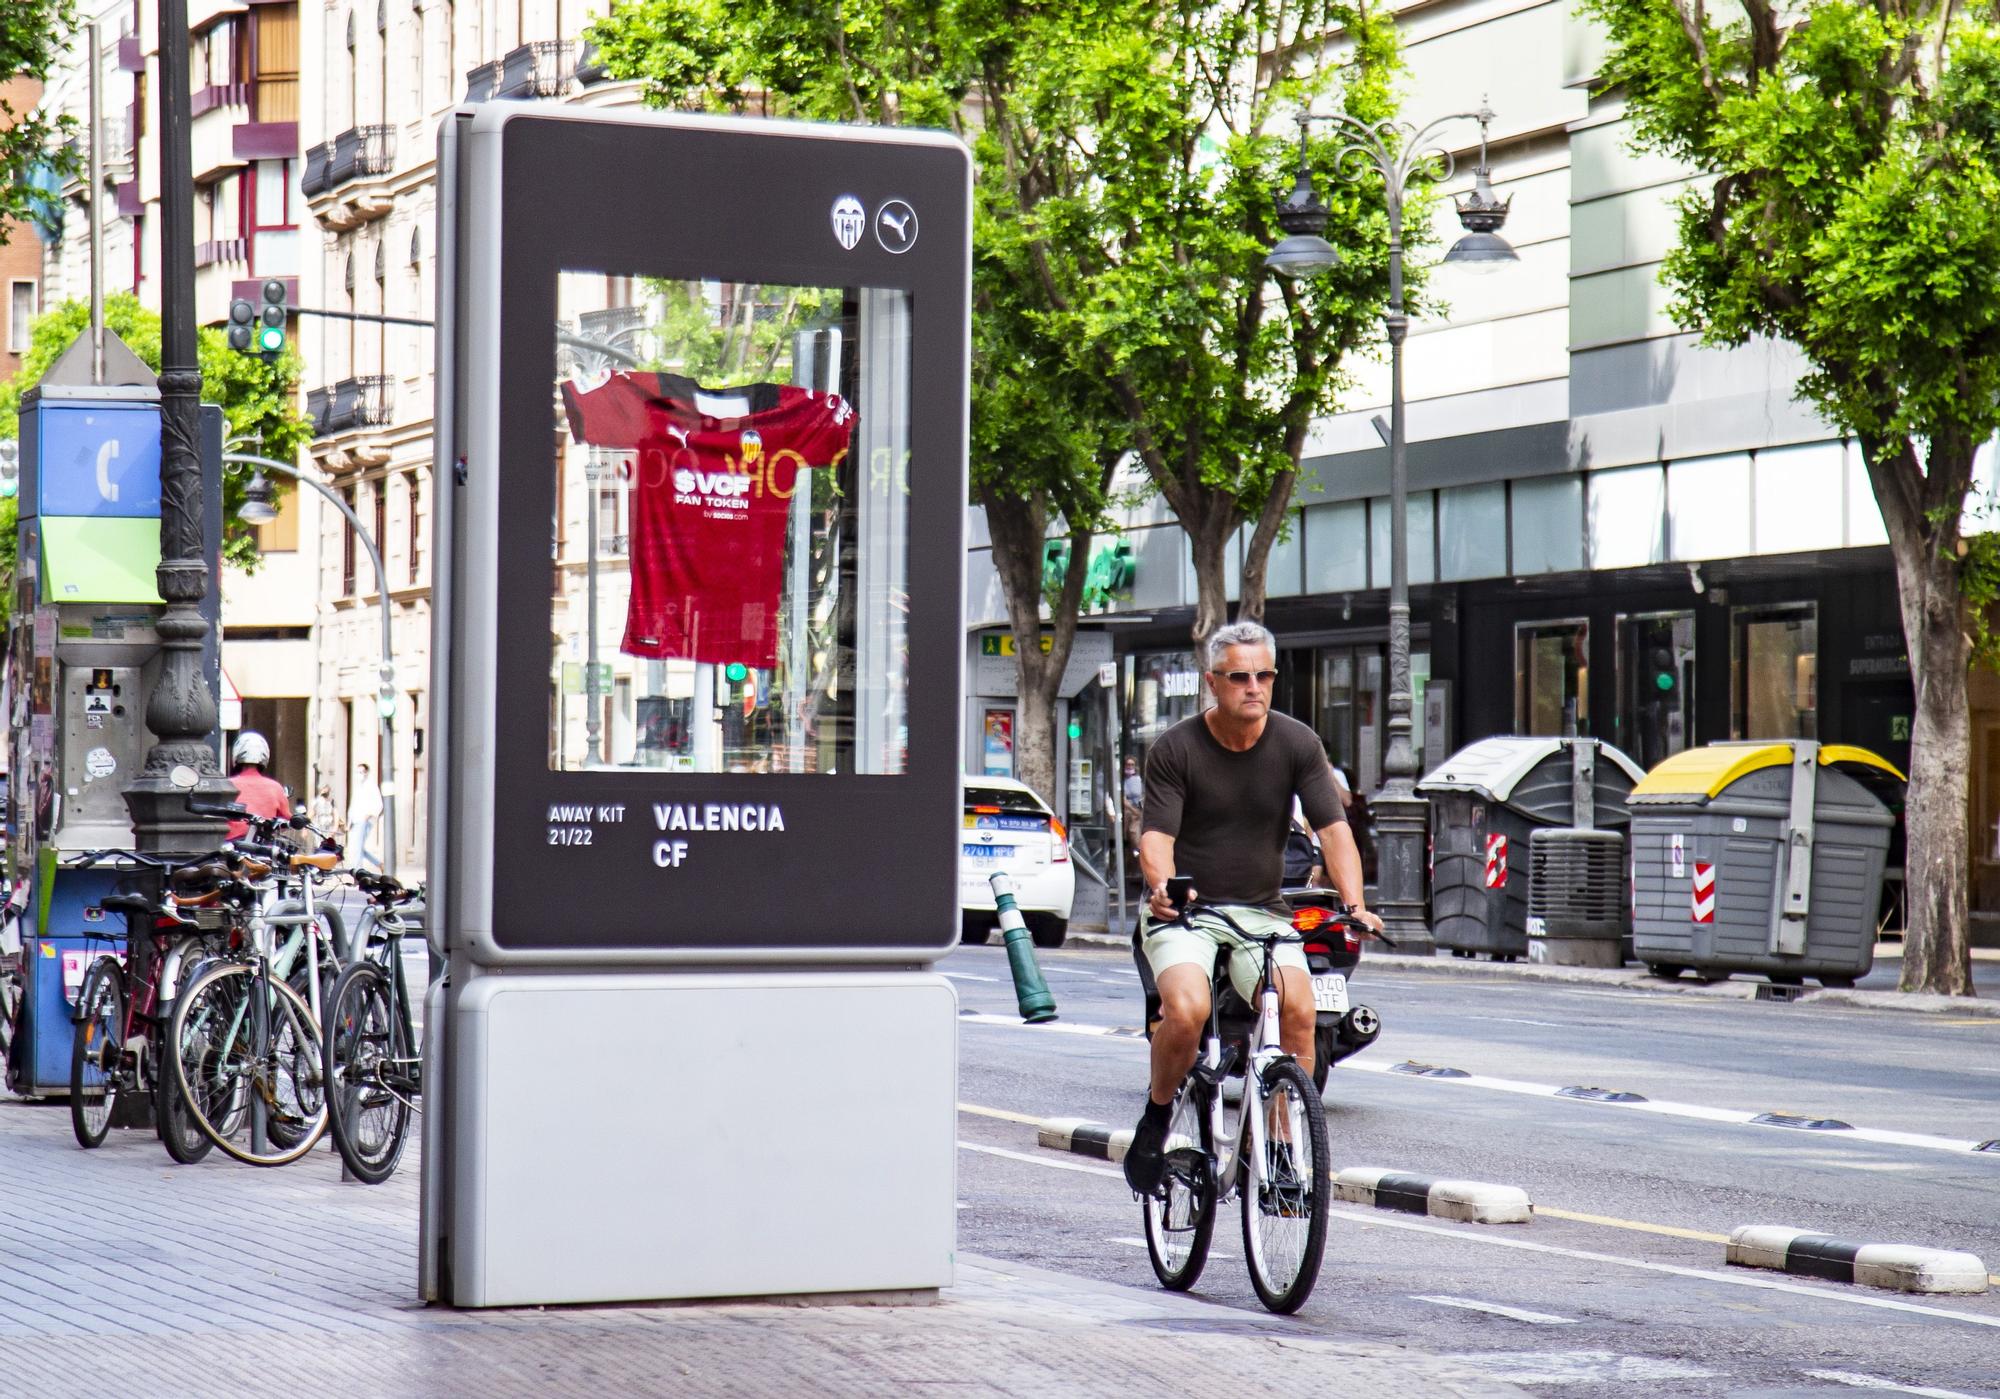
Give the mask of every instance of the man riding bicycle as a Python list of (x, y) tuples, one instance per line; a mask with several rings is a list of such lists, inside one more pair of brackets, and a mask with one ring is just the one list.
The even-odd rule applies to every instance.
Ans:
[[(1262, 625), (1242, 621), (1219, 629), (1208, 639), (1205, 680), (1216, 706), (1173, 727), (1151, 747), (1147, 762), (1139, 863), (1148, 893), (1142, 947), (1157, 986), (1161, 1016), (1152, 1034), (1150, 1095), (1124, 1162), (1126, 1180), (1141, 1195), (1159, 1188), (1171, 1104), (1194, 1061), (1210, 1009), (1210, 983), (1219, 948), (1229, 947), (1231, 984), (1246, 1002), (1254, 1002), (1262, 963), (1255, 944), (1245, 944), (1219, 920), (1198, 914), (1184, 925), (1167, 891), (1176, 873), (1192, 879), (1194, 900), (1221, 907), (1252, 937), (1290, 931), (1290, 910), (1280, 897), (1283, 852), (1295, 796), (1319, 838), (1328, 876), (1343, 901), (1362, 919), (1379, 930), (1381, 920), (1364, 911), (1361, 859), (1320, 744), (1309, 726), (1269, 709), (1275, 673), (1275, 639)], [(1278, 944), (1281, 1046), (1310, 1074), (1313, 1067), (1315, 1008), (1307, 962), (1297, 941)]]

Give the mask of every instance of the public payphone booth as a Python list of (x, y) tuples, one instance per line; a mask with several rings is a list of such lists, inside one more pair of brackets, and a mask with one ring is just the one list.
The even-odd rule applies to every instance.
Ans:
[[(78, 866), (85, 851), (130, 848), (134, 832), (123, 790), (141, 768), (153, 740), (143, 715), (159, 661), (157, 569), (160, 558), (161, 420), (154, 374), (113, 334), (106, 334), (103, 382), (91, 382), (89, 344), (80, 336), (24, 397), (20, 418), (22, 446), (13, 622), (7, 648), (10, 741), (11, 869), (29, 888), (22, 923), (23, 1016), (6, 1065), (8, 1086), (29, 1097), (68, 1092), (72, 1040), (71, 1003), (91, 959), (122, 951), (125, 927), (101, 902), (126, 876), (110, 865)], [(198, 426), (204, 474), (204, 550), (212, 570), (219, 564), (221, 412), (203, 405)], [(212, 625), (203, 659), (213, 683), (220, 667), (213, 590), (202, 606)]]
[(959, 142), (931, 133), (506, 105), (470, 107), (449, 118), (441, 140), (440, 463), (456, 463), (437, 515), (438, 645), (429, 929), (450, 973), (429, 1000), (423, 1262), (424, 1295), (463, 1306), (937, 1288), (949, 1282), (954, 1244), (956, 997), (930, 965), (956, 941), (971, 162)]

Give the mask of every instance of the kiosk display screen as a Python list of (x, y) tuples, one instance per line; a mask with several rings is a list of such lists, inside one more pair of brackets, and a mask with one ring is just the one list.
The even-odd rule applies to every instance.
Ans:
[(909, 767), (909, 524), (911, 295), (904, 290), (702, 280), (566, 269), (558, 277), (555, 382), (558, 421), (552, 551), (557, 564), (551, 615), (549, 768), (553, 771), (648, 770), (705, 774), (903, 774)]

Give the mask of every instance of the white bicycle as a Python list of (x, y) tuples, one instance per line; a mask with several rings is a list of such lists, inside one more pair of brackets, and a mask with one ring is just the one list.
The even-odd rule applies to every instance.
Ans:
[[(1229, 982), (1229, 948), (1219, 954), (1212, 982), (1210, 1021), (1197, 1059), (1171, 1105), (1160, 1188), (1142, 1199), (1146, 1244), (1161, 1285), (1178, 1292), (1194, 1286), (1206, 1262), (1219, 1206), (1234, 1197), (1241, 1201), (1245, 1254), (1251, 1280), (1261, 1302), (1273, 1312), (1292, 1313), (1305, 1303), (1316, 1283), (1325, 1243), (1330, 1192), (1327, 1129), (1320, 1100), (1306, 1071), (1280, 1047), (1276, 946), (1295, 939), (1279, 933), (1255, 938), (1214, 906), (1195, 904), (1182, 909), (1180, 923), (1205, 915), (1223, 922), (1245, 945), (1262, 945), (1263, 964), (1254, 1017), (1242, 1041), (1227, 1033), (1249, 1013)], [(1240, 1075), (1245, 1079), (1241, 1102), (1231, 1131), (1221, 1086), (1225, 1079)], [(1312, 909), (1316, 928), (1334, 920), (1362, 928), (1358, 921)]]

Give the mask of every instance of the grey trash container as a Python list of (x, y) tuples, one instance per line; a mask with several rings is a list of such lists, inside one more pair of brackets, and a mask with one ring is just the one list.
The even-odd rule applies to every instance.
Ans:
[(1757, 972), (1785, 985), (1810, 976), (1830, 986), (1848, 986), (1870, 970), (1887, 853), (1895, 817), (1869, 788), (1904, 779), (1892, 765), (1865, 749), (1800, 741), (1713, 744), (1676, 755), (1656, 767), (1631, 793), (1634, 953), (1658, 974), (1676, 976), (1688, 969), (1715, 980), (1737, 971)]
[[(1531, 880), (1530, 839), (1536, 828), (1579, 826), (1622, 830), (1628, 819), (1625, 798), (1644, 771), (1620, 750), (1594, 739), (1504, 736), (1482, 739), (1454, 753), (1416, 786), (1433, 805), (1432, 892), (1433, 933), (1438, 944), (1466, 957), (1483, 953), (1498, 959), (1515, 958), (1528, 952), (1526, 925)], [(1594, 810), (1578, 822), (1572, 801), (1580, 745), (1594, 795)]]

